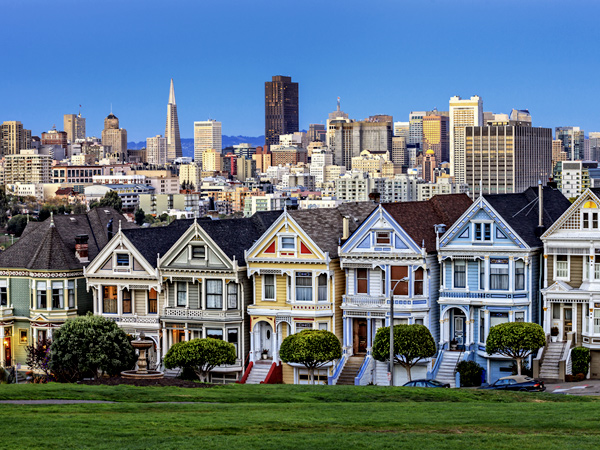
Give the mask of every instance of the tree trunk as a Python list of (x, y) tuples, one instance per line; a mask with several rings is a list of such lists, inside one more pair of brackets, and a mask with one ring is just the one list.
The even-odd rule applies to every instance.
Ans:
[(411, 366), (407, 364), (405, 366), (407, 373), (408, 381), (412, 381), (411, 376)]
[(314, 368), (310, 368), (309, 370), (310, 376), (311, 385), (314, 385), (315, 384), (314, 379)]
[(515, 359), (517, 363), (517, 375), (521, 375), (522, 358), (520, 357), (515, 358)]

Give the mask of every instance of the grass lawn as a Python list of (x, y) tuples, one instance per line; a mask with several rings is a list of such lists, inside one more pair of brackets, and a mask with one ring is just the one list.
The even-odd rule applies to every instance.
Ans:
[[(456, 448), (544, 449), (597, 448), (600, 436), (597, 420), (600, 414), (600, 401), (596, 398), (546, 394), (512, 393), (466, 390), (336, 386), (264, 386), (234, 385), (200, 389), (119, 386), (115, 387), (48, 384), (44, 385), (0, 385), (0, 399), (37, 399), (52, 398), (113, 400), (114, 404), (45, 405), (0, 405), (2, 448), (206, 448), (419, 448), (451, 449)], [(154, 401), (196, 402), (189, 404), (161, 404)]]

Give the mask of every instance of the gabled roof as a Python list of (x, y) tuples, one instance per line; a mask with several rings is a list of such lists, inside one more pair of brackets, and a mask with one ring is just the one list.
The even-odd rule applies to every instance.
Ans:
[(83, 234), (88, 235), (88, 248), (89, 262), (93, 259), (108, 242), (108, 231), (106, 226), (111, 218), (113, 219), (113, 232), (117, 232), (120, 220), (122, 228), (129, 228), (138, 227), (133, 223), (126, 222), (125, 217), (112, 208), (104, 208), (100, 207), (92, 210), (86, 214), (64, 215), (57, 215), (42, 222), (30, 222), (25, 229), (20, 239), (0, 254), (0, 268), (17, 268), (35, 270), (77, 270), (88, 264), (79, 262), (75, 255), (75, 237)]
[[(540, 230), (538, 230), (539, 219), (538, 188), (530, 187), (520, 194), (502, 194), (484, 195), (484, 199), (519, 236), (532, 248), (543, 246), (540, 237)], [(547, 230), (571, 205), (570, 201), (558, 190), (550, 187), (543, 187), (543, 219), (544, 229)]]
[(330, 257), (334, 258), (338, 256), (338, 247), (343, 231), (343, 217), (349, 217), (349, 230), (351, 235), (358, 227), (372, 212), (378, 206), (374, 203), (369, 201), (367, 202), (352, 202), (344, 203), (336, 208), (324, 208), (305, 210), (298, 210), (288, 211), (289, 216), (293, 219), (323, 252), (328, 252)]
[(434, 225), (439, 224), (444, 224), (449, 228), (471, 206), (472, 200), (465, 194), (449, 194), (445, 195), (437, 195), (426, 201), (405, 202), (393, 203), (385, 203), (381, 205), (413, 240), (417, 245), (421, 246), (424, 241), (426, 252), (432, 252), (436, 250), (436, 236)]

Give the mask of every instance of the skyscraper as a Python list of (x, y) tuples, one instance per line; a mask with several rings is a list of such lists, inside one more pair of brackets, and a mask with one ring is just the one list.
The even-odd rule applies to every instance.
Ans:
[(265, 141), (266, 145), (279, 145), (279, 135), (284, 134), (288, 134), (299, 131), (298, 82), (291, 82), (291, 77), (285, 76), (273, 76), (271, 82), (265, 82)]
[(162, 165), (167, 163), (167, 139), (159, 135), (147, 138), (146, 153), (147, 162), (150, 164)]
[(562, 141), (564, 150), (567, 154), (568, 160), (572, 161), (584, 159), (584, 150), (585, 132), (578, 127), (555, 127), (555, 139)]
[(392, 152), (392, 134), (393, 122), (351, 122), (335, 121), (330, 124), (331, 128), (332, 136), (329, 141), (329, 147), (334, 156), (334, 165), (345, 166), (347, 170), (351, 168), (351, 161), (353, 157), (359, 156), (362, 151), (367, 149), (371, 151), (380, 152)]
[(176, 103), (174, 89), (173, 79), (171, 79), (169, 99), (167, 110), (167, 116), (165, 132), (165, 137), (167, 140), (167, 160), (172, 161), (182, 156), (182, 150), (180, 136)]
[(119, 119), (111, 112), (104, 121), (104, 128), (102, 132), (102, 145), (111, 146), (111, 153), (117, 160), (121, 162), (125, 161), (127, 152), (127, 130), (119, 128)]
[(449, 105), (450, 127), (450, 165), (451, 173), (455, 178), (456, 183), (466, 183), (465, 166), (465, 127), (472, 126), (483, 126), (483, 110), (482, 99), (478, 96), (473, 96), (469, 99), (462, 99), (458, 96), (455, 96), (450, 99)]
[(422, 142), (423, 134), (423, 118), (427, 115), (427, 111), (412, 111), (409, 116), (409, 135), (407, 144), (419, 144), (419, 148), (423, 148)]
[(4, 121), (0, 127), (0, 146), (1, 152), (0, 157), (10, 155), (19, 154), (20, 150), (31, 148), (31, 130), (24, 129), (22, 123), (18, 121)]
[(222, 150), (222, 126), (221, 122), (210, 119), (206, 121), (198, 121), (194, 122), (194, 160), (197, 164), (201, 164), (203, 160), (203, 152), (209, 149), (215, 149), (220, 154)]
[(71, 144), (75, 143), (77, 139), (85, 139), (86, 135), (86, 119), (81, 116), (81, 111), (78, 115), (72, 114), (65, 114), (63, 120), (64, 126), (64, 130), (67, 134), (67, 139)]
[(435, 159), (438, 164), (442, 162), (449, 162), (449, 118), (446, 116), (433, 113), (423, 117), (422, 125), (423, 145), (422, 144), (423, 153), (426, 154), (428, 150), (433, 150), (435, 154)]

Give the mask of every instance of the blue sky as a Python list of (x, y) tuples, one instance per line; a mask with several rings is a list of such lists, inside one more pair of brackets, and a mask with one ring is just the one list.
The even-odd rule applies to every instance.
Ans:
[(598, 77), (600, 62), (598, 55), (600, 1), (532, 0), (490, 2), (483, 0), (356, 1), (268, 0), (241, 1), (155, 0), (108, 0), (98, 1), (64, 0), (3, 1), (0, 37), (6, 66), (0, 71), (0, 120), (20, 120), (37, 135), (55, 125), (62, 129), (62, 114), (76, 113), (81, 103), (89, 135), (99, 135), (111, 104), (131, 142), (164, 132), (170, 77), (174, 78), (182, 137), (192, 137), (193, 121), (213, 118), (223, 123), (223, 134), (256, 136), (264, 133), (264, 82), (276, 74), (289, 75), (300, 84), (300, 124), (323, 123), (341, 96), (342, 109), (358, 120), (374, 114), (392, 114), (395, 120), (407, 120), (410, 110), (447, 109), (450, 96), (481, 95), (486, 111), (509, 113), (511, 108), (529, 108), (536, 126), (580, 126), (587, 131), (600, 131)]

